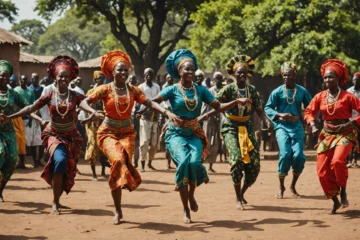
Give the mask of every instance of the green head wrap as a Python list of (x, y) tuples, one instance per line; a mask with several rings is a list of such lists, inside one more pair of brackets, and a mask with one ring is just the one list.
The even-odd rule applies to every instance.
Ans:
[(12, 75), (13, 71), (13, 67), (8, 61), (4, 60), (0, 60), (0, 71), (5, 71), (9, 73), (9, 75)]

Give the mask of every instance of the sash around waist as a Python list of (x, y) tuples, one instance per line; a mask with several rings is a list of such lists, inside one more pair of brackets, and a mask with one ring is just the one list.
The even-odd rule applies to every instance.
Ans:
[(65, 133), (63, 132), (68, 132), (74, 129), (75, 127), (76, 129), (76, 126), (74, 122), (70, 122), (63, 124), (57, 123), (52, 121), (48, 124), (50, 124), (50, 128), (58, 132)]
[(133, 124), (132, 123), (131, 118), (122, 120), (115, 119), (109, 118), (111, 117), (106, 116), (103, 121), (103, 125), (104, 124), (112, 128), (124, 128), (128, 127)]

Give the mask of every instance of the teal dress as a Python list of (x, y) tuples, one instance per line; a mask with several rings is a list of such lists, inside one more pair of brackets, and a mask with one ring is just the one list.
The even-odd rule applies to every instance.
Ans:
[[(304, 139), (305, 135), (303, 126), (300, 120), (302, 116), (302, 104), (306, 108), (309, 104), (312, 98), (309, 92), (303, 87), (295, 84), (296, 92), (295, 98), (293, 101), (294, 91), (287, 90), (288, 100), (286, 98), (285, 85), (282, 85), (272, 92), (264, 109), (267, 115), (273, 123), (279, 148), (278, 173), (280, 177), (285, 177), (288, 173), (291, 167), (295, 175), (301, 174), (304, 168), (306, 158), (304, 154)], [(279, 113), (289, 113), (297, 118), (290, 121), (279, 120), (275, 121), (275, 116)]]
[[(209, 180), (206, 169), (201, 162), (204, 146), (206, 139), (204, 132), (198, 124), (196, 129), (188, 128), (175, 127), (172, 122), (169, 122), (166, 128), (165, 137), (165, 143), (177, 168), (175, 179), (176, 189), (182, 188), (190, 183), (194, 183), (197, 186), (201, 185), (204, 181), (206, 184)], [(192, 112), (186, 108), (184, 99), (180, 91), (178, 83), (162, 90), (160, 95), (164, 101), (169, 100), (173, 113), (183, 119), (188, 120), (195, 119), (200, 116), (202, 104), (204, 101), (207, 105), (215, 100), (215, 98), (206, 87), (193, 84), (197, 92), (198, 104), (197, 106)], [(194, 100), (194, 90), (184, 90), (186, 95), (190, 100)], [(202, 137), (201, 139), (197, 133), (202, 133)]]
[[(15, 169), (18, 157), (18, 151), (15, 132), (13, 122), (11, 121), (7, 123), (0, 122), (0, 179), (8, 181), (11, 177)], [(22, 108), (29, 104), (27, 102), (25, 99), (21, 98), (19, 94), (12, 89), (8, 89), (8, 94), (4, 95), (0, 95), (0, 113), (8, 116), (14, 113), (16, 108), (14, 107)]]
[[(250, 117), (256, 108), (261, 107), (261, 101), (258, 93), (256, 89), (253, 85), (247, 84), (247, 89), (243, 90), (238, 89), (236, 81), (222, 88), (218, 93), (216, 97), (220, 103), (227, 103), (236, 100), (240, 95), (245, 96), (251, 100), (253, 104), (247, 105), (238, 105), (226, 111), (225, 114), (226, 118), (222, 126), (221, 132), (224, 137), (224, 141), (229, 152), (229, 163), (231, 168), (230, 171), (234, 185), (239, 185), (245, 173), (245, 177), (244, 182), (250, 187), (256, 180), (260, 171), (260, 159), (259, 146), (256, 139), (252, 123), (249, 120)], [(240, 128), (246, 128), (246, 132), (242, 137), (248, 138), (253, 148), (248, 148), (248, 156), (249, 160), (245, 161), (240, 143), (239, 134)], [(234, 119), (230, 119), (231, 116), (244, 118), (248, 120), (241, 121)]]

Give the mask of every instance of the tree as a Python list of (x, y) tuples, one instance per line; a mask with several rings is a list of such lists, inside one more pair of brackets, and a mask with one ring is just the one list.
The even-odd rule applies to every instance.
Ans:
[[(78, 15), (83, 15), (87, 17), (87, 22), (92, 21), (98, 21), (100, 17), (104, 17), (110, 25), (111, 32), (116, 39), (120, 41), (125, 50), (129, 55), (135, 68), (135, 72), (137, 76), (142, 77), (145, 67), (151, 67), (157, 72), (160, 67), (164, 62), (166, 58), (174, 49), (179, 40), (186, 39), (185, 32), (187, 28), (192, 22), (190, 19), (190, 14), (195, 11), (198, 5), (205, 0), (184, 0), (180, 1), (176, 0), (101, 0), (38, 0), (36, 8), (44, 18), (49, 18), (53, 12), (66, 8), (70, 5), (77, 10)], [(164, 33), (165, 26), (172, 29), (172, 34)], [(137, 26), (133, 29), (129, 29), (128, 25)]]
[(74, 57), (77, 61), (83, 61), (92, 58), (98, 57), (100, 54), (100, 43), (109, 32), (109, 28), (107, 24), (103, 22), (100, 22), (96, 24), (90, 23), (84, 26), (82, 24), (85, 18), (78, 18), (75, 14), (73, 10), (70, 10), (65, 13), (64, 17), (55, 22), (54, 24), (49, 26), (46, 32), (39, 39), (38, 51), (48, 55), (67, 54)]
[(4, 0), (0, 0), (0, 21), (2, 21), (5, 19), (7, 19), (11, 24), (14, 20), (14, 18), (17, 14), (18, 9), (17, 8), (14, 3), (13, 3), (9, 0), (8, 1)]
[(359, 67), (360, 55), (360, 3), (355, 0), (340, 1), (330, 0), (264, 0), (260, 1), (222, 0), (202, 4), (200, 10), (192, 15), (192, 19), (198, 23), (196, 27), (190, 30), (190, 46), (196, 53), (211, 56), (214, 61), (200, 63), (207, 68), (212, 68), (217, 65), (224, 67), (226, 62), (232, 55), (241, 53), (249, 55), (256, 59), (257, 71), (263, 74), (278, 75), (280, 64), (285, 61), (294, 61), (298, 66), (300, 74), (307, 76), (307, 83), (312, 84), (319, 79), (318, 70), (323, 61), (329, 58), (339, 58), (345, 61), (352, 71)]
[(38, 54), (42, 53), (38, 51), (38, 44), (40, 36), (44, 34), (46, 32), (46, 28), (44, 24), (41, 21), (33, 19), (34, 20), (21, 20), (20, 22), (13, 25), (11, 31), (17, 34), (34, 43), (32, 46), (23, 46), (22, 49), (23, 51), (34, 54)]

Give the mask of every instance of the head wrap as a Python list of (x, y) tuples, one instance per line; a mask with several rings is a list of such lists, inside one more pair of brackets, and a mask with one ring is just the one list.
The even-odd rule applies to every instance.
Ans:
[(101, 69), (105, 76), (108, 77), (112, 77), (112, 73), (115, 66), (120, 62), (122, 62), (129, 68), (131, 67), (131, 63), (130, 58), (127, 54), (120, 50), (116, 50), (109, 52), (102, 57), (101, 62)]
[(293, 70), (296, 74), (297, 70), (296, 65), (294, 63), (290, 62), (284, 62), (281, 66), (281, 75), (283, 75), (283, 72), (286, 70)]
[(200, 75), (204, 76), (205, 75), (203, 71), (201, 69), (197, 69), (195, 73), (195, 76), (199, 76)]
[(341, 61), (337, 59), (329, 59), (322, 64), (320, 70), (322, 78), (324, 78), (325, 71), (328, 70), (332, 70), (336, 73), (339, 78), (339, 85), (343, 85), (347, 82), (349, 75), (347, 66)]
[(248, 76), (252, 76), (252, 75), (254, 72), (255, 67), (254, 62), (249, 56), (245, 55), (237, 55), (230, 59), (230, 61), (228, 62), (226, 70), (227, 70), (228, 74), (233, 75), (234, 75), (236, 69), (240, 66), (244, 66), (246, 67), (248, 72)]
[(8, 72), (11, 76), (13, 72), (13, 66), (10, 64), (11, 63), (5, 60), (0, 60), (0, 71), (4, 71)]
[(94, 71), (93, 76), (93, 80), (97, 79), (98, 75), (102, 74), (103, 75), (105, 74), (101, 71)]
[(144, 71), (144, 75), (145, 75), (149, 72), (153, 72), (154, 74), (154, 70), (151, 68), (146, 68)]
[(196, 71), (198, 68), (197, 61), (195, 55), (190, 51), (186, 49), (180, 49), (172, 52), (167, 58), (165, 62), (167, 72), (174, 78), (176, 79), (180, 79), (179, 71), (179, 67), (185, 62), (190, 60), (193, 64)]
[(360, 72), (357, 72), (352, 76), (356, 77), (360, 77)]
[(58, 74), (60, 70), (65, 70), (68, 72), (70, 80), (74, 79), (78, 76), (79, 72), (79, 67), (76, 61), (71, 57), (64, 55), (59, 55), (51, 60), (48, 66), (47, 71), (50, 77), (54, 79), (55, 79)]
[(214, 80), (218, 74), (219, 75), (223, 77), (224, 77), (222, 73), (220, 71), (216, 71), (215, 73), (214, 71), (213, 78)]
[(17, 81), (17, 79), (16, 75), (12, 74), (14, 75), (11, 75), (10, 80), (11, 81)]

